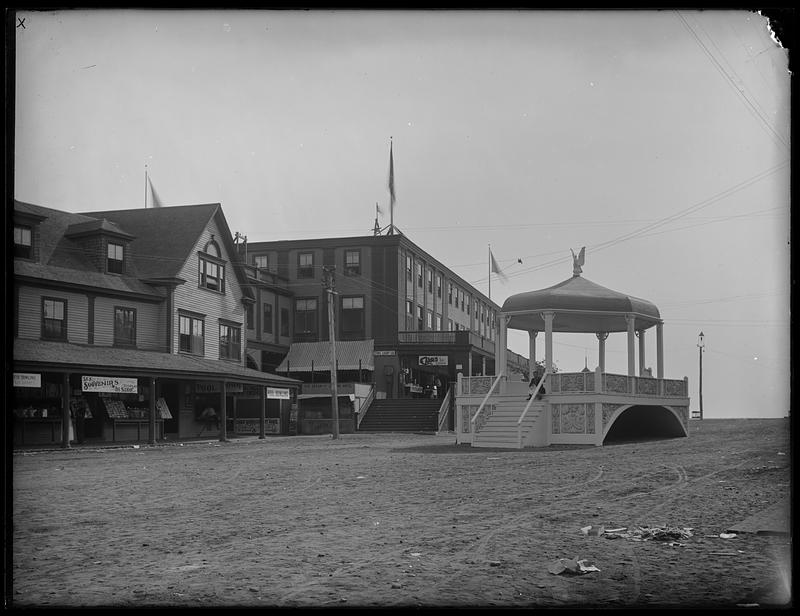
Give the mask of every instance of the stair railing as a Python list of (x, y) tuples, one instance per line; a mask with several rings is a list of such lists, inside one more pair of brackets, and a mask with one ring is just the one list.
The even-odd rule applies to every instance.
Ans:
[(442, 431), (442, 427), (446, 420), (449, 414), (452, 398), (452, 393), (453, 389), (451, 386), (448, 390), (439, 408), (438, 415), (437, 433)]
[(358, 430), (363, 419), (370, 407), (375, 397), (375, 387), (376, 386), (372, 385), (368, 394), (364, 399), (357, 412), (357, 421), (356, 430)]
[(476, 412), (470, 420), (470, 432), (473, 437), (475, 436), (475, 426), (477, 418), (481, 415), (486, 404), (500, 381), (504, 376), (502, 372), (496, 377)]
[(522, 449), (522, 424), (527, 413), (531, 405), (536, 399), (537, 395), (549, 373), (549, 369), (545, 369), (543, 376), (537, 384), (517, 422), (517, 426), (518, 448)]

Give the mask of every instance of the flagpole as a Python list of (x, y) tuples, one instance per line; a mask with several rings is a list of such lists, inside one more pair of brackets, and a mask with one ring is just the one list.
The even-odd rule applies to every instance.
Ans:
[(395, 199), (394, 184), (393, 157), (393, 143), (391, 135), (390, 138), (390, 166), (389, 179), (390, 201), (390, 219), (389, 234), (394, 234), (393, 216)]
[(488, 245), (489, 249), (489, 275), (488, 294), (488, 298), (491, 302), (491, 281), (492, 267), (491, 258), (492, 260), (491, 248), (490, 244)]
[(147, 179), (148, 181), (147, 168), (147, 164), (144, 165), (145, 169), (144, 194), (144, 204), (146, 210), (147, 208), (147, 194), (148, 184)]

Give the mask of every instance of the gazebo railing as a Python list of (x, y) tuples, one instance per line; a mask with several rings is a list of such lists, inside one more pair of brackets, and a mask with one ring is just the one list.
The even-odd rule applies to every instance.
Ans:
[(565, 394), (598, 393), (661, 397), (688, 397), (688, 384), (687, 379), (661, 379), (644, 376), (635, 376), (611, 373), (605, 373), (584, 371), (575, 373), (555, 373), (551, 375), (549, 394)]

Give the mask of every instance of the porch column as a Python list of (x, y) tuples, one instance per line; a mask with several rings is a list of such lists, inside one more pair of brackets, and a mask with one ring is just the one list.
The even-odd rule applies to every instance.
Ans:
[(628, 376), (635, 376), (635, 317), (632, 315), (626, 315), (628, 342), (627, 346), (628, 358)]
[(532, 375), (536, 360), (536, 339), (539, 331), (533, 330), (529, 330), (529, 368)]
[(553, 366), (552, 345), (554, 312), (548, 311), (543, 313), (545, 325), (545, 366), (548, 371), (552, 372)]
[(223, 379), (220, 390), (221, 392), (220, 418), (219, 439), (222, 443), (227, 441), (227, 430), (226, 391), (226, 383)]
[(596, 335), (598, 339), (599, 343), (598, 354), (599, 360), (598, 365), (601, 373), (605, 373), (605, 342), (609, 334), (608, 332), (597, 332)]
[(482, 376), (486, 376), (486, 357), (484, 356), (481, 357), (482, 369)]
[(150, 397), (149, 406), (149, 444), (156, 444), (156, 428), (157, 424), (156, 417), (156, 379), (152, 376), (149, 380)]
[(658, 379), (664, 379), (663, 354), (663, 321), (656, 324), (656, 335), (657, 357), (656, 375)]
[(645, 358), (645, 329), (641, 329), (636, 333), (638, 333), (639, 343), (639, 376), (643, 376), (646, 367)]
[(70, 449), (70, 441), (69, 437), (71, 420), (70, 401), (69, 373), (65, 373), (62, 378), (61, 390), (62, 424), (62, 441), (61, 448)]
[(468, 353), (468, 376), (472, 377), (472, 353), (470, 350)]
[(265, 439), (265, 423), (266, 401), (266, 386), (262, 386), (260, 389), (260, 402), (261, 400), (260, 409), (259, 438), (260, 439)]

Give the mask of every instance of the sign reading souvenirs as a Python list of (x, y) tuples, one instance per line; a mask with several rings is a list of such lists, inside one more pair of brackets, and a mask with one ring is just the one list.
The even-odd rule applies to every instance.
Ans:
[(15, 373), (13, 375), (13, 387), (36, 388), (41, 388), (41, 374), (31, 373)]
[(118, 393), (138, 393), (138, 383), (137, 378), (88, 376), (82, 376), (82, 392), (89, 392)]
[(267, 399), (290, 399), (290, 393), (288, 388), (273, 388), (267, 387)]
[(448, 356), (418, 356), (418, 362), (420, 366), (448, 366)]

